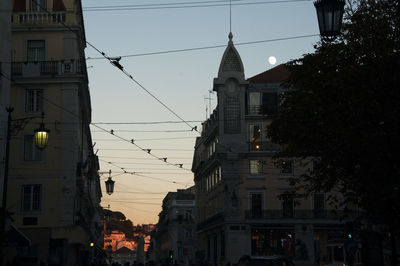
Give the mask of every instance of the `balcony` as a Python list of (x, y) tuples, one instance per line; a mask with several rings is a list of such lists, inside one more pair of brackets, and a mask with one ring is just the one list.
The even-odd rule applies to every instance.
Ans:
[(358, 211), (352, 210), (354, 211), (332, 210), (324, 210), (302, 209), (286, 210), (278, 209), (273, 210), (245, 210), (245, 219), (249, 220), (266, 219), (315, 219), (340, 220), (352, 218), (352, 219), (357, 217), (362, 214)]
[(258, 141), (250, 141), (252, 142), (248, 142), (248, 145), (249, 151), (278, 151), (280, 147), (278, 146), (280, 145), (267, 141), (262, 142)]
[(248, 116), (260, 116), (272, 117), (277, 113), (277, 109), (278, 109), (276, 105), (269, 106), (267, 105), (251, 105), (247, 107), (246, 114)]
[(53, 12), (49, 11), (51, 12), (26, 12), (16, 13), (17, 18), (13, 20), (21, 24), (36, 25), (41, 25), (56, 24), (65, 23), (66, 19), (66, 12)]
[(66, 60), (64, 61), (50, 61), (28, 62), (13, 62), (12, 65), (12, 70), (11, 70), (13, 78), (24, 77), (41, 77), (52, 76), (50, 77), (59, 76), (65, 76), (73, 74), (84, 74), (84, 66), (81, 61), (77, 60)]

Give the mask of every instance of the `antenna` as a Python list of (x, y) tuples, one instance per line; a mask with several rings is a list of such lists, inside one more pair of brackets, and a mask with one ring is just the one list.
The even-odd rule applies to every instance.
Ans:
[(215, 93), (214, 92), (210, 90), (207, 92), (209, 93), (208, 97), (204, 96), (204, 101), (206, 102), (207, 99), (209, 102), (208, 109), (207, 107), (207, 103), (206, 106), (206, 121), (208, 118), (208, 114), (207, 110), (209, 111), (209, 115), (211, 115), (212, 111), (211, 100), (213, 100), (211, 96), (211, 94)]
[(232, 32), (232, 0), (230, 0), (230, 32)]

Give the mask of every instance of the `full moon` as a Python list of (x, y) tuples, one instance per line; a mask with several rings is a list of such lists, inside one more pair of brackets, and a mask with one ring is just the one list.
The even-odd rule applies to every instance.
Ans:
[(272, 65), (274, 65), (276, 62), (277, 61), (275, 56), (271, 56), (268, 58), (268, 62)]

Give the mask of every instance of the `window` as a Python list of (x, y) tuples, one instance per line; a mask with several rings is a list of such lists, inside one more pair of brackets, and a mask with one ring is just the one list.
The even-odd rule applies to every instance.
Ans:
[(240, 133), (240, 103), (237, 97), (227, 97), (225, 101), (224, 116), (224, 132), (228, 134), (231, 134)]
[(260, 114), (260, 102), (261, 98), (260, 96), (260, 92), (251, 92), (249, 93), (248, 104), (248, 113), (249, 115), (253, 115)]
[(30, 0), (30, 11), (35, 12), (45, 12), (46, 9), (47, 11), (47, 5), (46, 0)]
[(43, 90), (41, 89), (26, 89), (25, 94), (25, 111), (28, 112), (39, 112), (43, 110), (42, 105), (43, 107)]
[(260, 160), (249, 160), (249, 174), (252, 175), (262, 175), (263, 173), (263, 162)]
[(36, 185), (22, 185), (22, 211), (40, 211), (41, 209), (42, 185), (38, 184), (34, 184)]
[(263, 205), (263, 200), (264, 196), (262, 192), (249, 192), (249, 200), (251, 216), (253, 218), (260, 218), (262, 217)]
[(274, 114), (277, 112), (278, 106), (278, 96), (276, 92), (270, 93), (272, 92), (267, 92), (269, 93), (263, 93), (263, 104), (262, 108), (263, 114), (269, 115)]
[(256, 151), (261, 150), (261, 129), (259, 125), (249, 125), (249, 136), (250, 150), (252, 151)]
[(291, 195), (285, 195), (283, 196), (282, 207), (282, 211), (283, 217), (294, 217), (294, 197)]
[(325, 194), (323, 193), (316, 193), (313, 195), (314, 209), (314, 217), (317, 218), (323, 218), (325, 215)]
[(285, 160), (281, 160), (281, 174), (284, 175), (293, 175), (294, 173), (293, 160), (287, 159), (283, 159)]
[(45, 61), (45, 41), (43, 40), (28, 40), (27, 45), (27, 60), (30, 62)]
[(24, 138), (24, 160), (27, 161), (41, 161), (42, 159), (42, 151), (38, 148), (37, 148), (35, 144), (34, 135), (25, 135)]

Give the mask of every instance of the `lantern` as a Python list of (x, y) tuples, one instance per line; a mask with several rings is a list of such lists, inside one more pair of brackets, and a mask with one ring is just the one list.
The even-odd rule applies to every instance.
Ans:
[(40, 127), (38, 129), (34, 130), (35, 142), (36, 147), (37, 147), (42, 150), (46, 147), (48, 142), (48, 138), (50, 130), (49, 130), (44, 127), (44, 123), (42, 122), (40, 125)]
[(107, 194), (111, 195), (112, 194), (114, 189), (114, 184), (116, 182), (111, 179), (111, 170), (109, 170), (109, 177), (107, 181), (105, 181), (106, 189)]
[(326, 37), (333, 37), (339, 35), (341, 28), (344, 9), (345, 1), (343, 0), (318, 0), (313, 3), (316, 9), (319, 27), (321, 36)]

